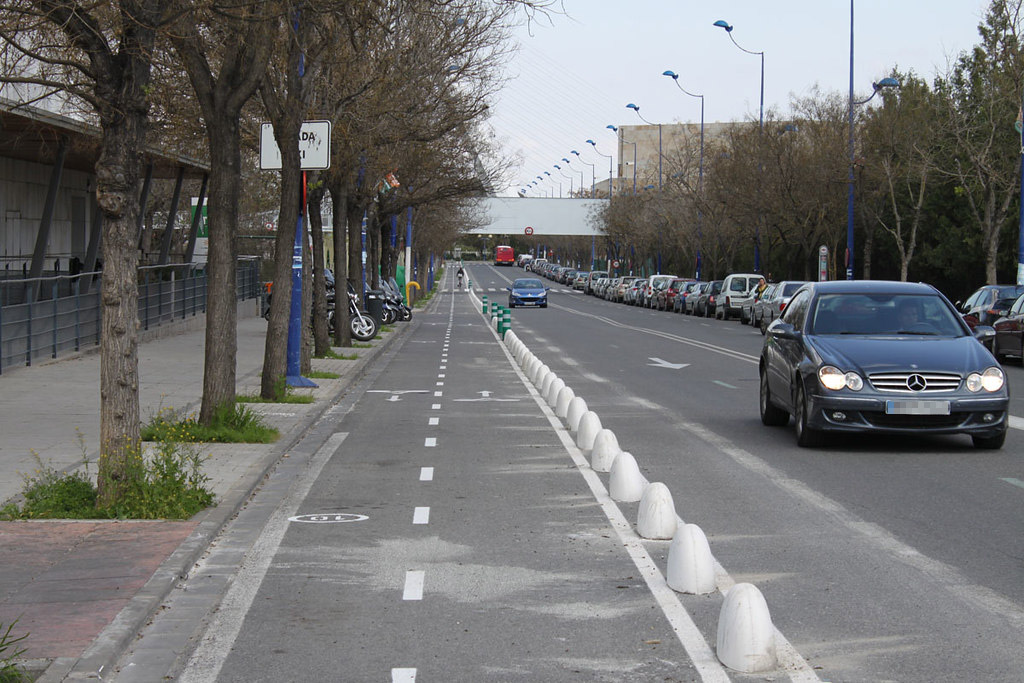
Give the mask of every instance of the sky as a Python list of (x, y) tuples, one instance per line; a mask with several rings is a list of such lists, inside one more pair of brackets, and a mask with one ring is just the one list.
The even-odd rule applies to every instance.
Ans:
[[(743, 49), (765, 53), (765, 111), (773, 109), (785, 118), (792, 98), (808, 96), (815, 87), (848, 95), (850, 79), (850, 0), (563, 0), (564, 12), (519, 27), (515, 34), (521, 46), (506, 68), (509, 80), (492, 104), (490, 124), (506, 155), (522, 160), (518, 170), (498, 195), (510, 196), (557, 163), (565, 156), (583, 169), (588, 184), (592, 167), (580, 164), (570, 151), (577, 150), (587, 164), (596, 164), (597, 179), (607, 178), (609, 161), (585, 141), (593, 138), (600, 153), (616, 155), (616, 136), (606, 125), (644, 125), (627, 103), (639, 104), (641, 114), (652, 123), (700, 122), (700, 99), (685, 96), (663, 72), (676, 71), (681, 86), (705, 98), (705, 122), (757, 119), (759, 106), (760, 56), (743, 53), (714, 22), (721, 19), (733, 26), (732, 36)], [(872, 83), (887, 75), (894, 66), (903, 71), (911, 70), (928, 81), (945, 72), (959, 54), (979, 43), (978, 27), (991, 0), (854, 0), (854, 90), (862, 98), (870, 94)], [(529, 196), (543, 196), (541, 189), (532, 189)]]

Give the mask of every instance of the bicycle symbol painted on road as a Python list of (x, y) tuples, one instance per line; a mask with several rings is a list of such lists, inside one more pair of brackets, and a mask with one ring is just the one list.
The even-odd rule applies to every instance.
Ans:
[(324, 514), (311, 514), (294, 516), (289, 518), (289, 522), (312, 523), (342, 523), (364, 521), (368, 519), (368, 516), (354, 513), (326, 513)]

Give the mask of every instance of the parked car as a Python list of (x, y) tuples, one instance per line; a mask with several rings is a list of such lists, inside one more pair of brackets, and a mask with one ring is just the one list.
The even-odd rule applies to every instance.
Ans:
[(762, 275), (747, 273), (736, 273), (726, 276), (723, 282), (722, 293), (715, 311), (715, 317), (727, 321), (731, 317), (740, 315), (744, 304), (751, 299), (755, 290), (763, 279)]
[(646, 284), (646, 278), (636, 278), (631, 284), (624, 294), (624, 303), (631, 305), (638, 305), (638, 299)]
[(599, 278), (608, 278), (608, 271), (596, 270), (590, 273), (586, 284), (584, 288), (584, 293), (589, 294), (594, 294), (594, 286)]
[(637, 278), (634, 276), (623, 276), (616, 287), (612, 300), (616, 302), (623, 303), (626, 291)]
[(710, 286), (710, 282), (700, 282), (688, 293), (684, 304), (683, 313), (690, 315), (697, 315), (697, 305), (701, 296)]
[(978, 339), (995, 335), (992, 327), (978, 326), (973, 333), (951, 303), (929, 284), (879, 281), (833, 281), (804, 284), (794, 295), (781, 318), (769, 325), (759, 364), (761, 421), (766, 425), (782, 426), (794, 415), (798, 446), (820, 446), (825, 432), (871, 432), (917, 434), (969, 434), (977, 448), (1001, 449), (1007, 432), (1008, 390), (1002, 369)]
[(709, 283), (708, 287), (704, 289), (698, 299), (694, 313), (699, 316), (710, 317), (715, 315), (716, 309), (718, 303), (717, 299), (722, 290), (723, 280), (717, 280)]
[(680, 313), (686, 313), (686, 301), (695, 291), (699, 291), (699, 287), (704, 283), (694, 280), (692, 280), (685, 283), (679, 291), (673, 302), (673, 312)]
[(535, 306), (546, 309), (548, 302), (547, 293), (550, 288), (545, 286), (539, 278), (516, 278), (510, 287), (505, 288), (509, 291), (508, 302), (508, 307), (513, 308), (520, 306)]
[(534, 257), (531, 254), (526, 253), (520, 254), (517, 258), (517, 264), (522, 268), (527, 269), (527, 267)]
[(643, 291), (641, 292), (638, 305), (650, 308), (656, 291), (665, 286), (677, 276), (668, 274), (654, 274), (649, 277)]
[(548, 261), (544, 258), (535, 258), (525, 263), (525, 269), (535, 273), (540, 273), (543, 267)]
[(667, 311), (672, 310), (675, 299), (683, 287), (693, 279), (689, 278), (673, 278), (655, 292), (652, 307), (658, 310)]
[(1017, 297), (1024, 293), (1024, 285), (986, 285), (979, 288), (963, 303), (957, 302), (956, 306), (968, 324), (972, 328), (978, 325), (991, 325), (1006, 313)]
[(806, 281), (782, 281), (771, 286), (771, 292), (766, 292), (758, 302), (753, 314), (755, 321), (753, 322), (764, 334), (769, 324), (781, 315), (792, 296)]
[(589, 277), (589, 273), (584, 271), (579, 271), (573, 281), (572, 286), (574, 290), (584, 291)]
[(753, 296), (744, 303), (740, 316), (740, 320), (741, 324), (746, 323), (756, 326), (758, 324), (755, 317), (757, 307), (760, 302), (770, 296), (772, 292), (776, 287), (776, 283), (768, 283), (762, 288), (755, 289)]
[(1024, 363), (1024, 293), (1016, 298), (1005, 315), (994, 323), (995, 335), (992, 346), (993, 355), (1002, 362), (1008, 356), (1019, 357)]

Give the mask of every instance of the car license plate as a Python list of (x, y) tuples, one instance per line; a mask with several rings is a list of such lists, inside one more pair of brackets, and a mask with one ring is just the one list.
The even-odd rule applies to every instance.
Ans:
[(926, 400), (886, 400), (886, 414), (901, 415), (949, 415), (951, 410), (949, 401)]

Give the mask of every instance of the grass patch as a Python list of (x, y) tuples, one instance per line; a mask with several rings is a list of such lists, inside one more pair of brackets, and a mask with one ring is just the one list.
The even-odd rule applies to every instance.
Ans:
[(20, 648), (19, 643), (28, 637), (28, 633), (18, 636), (14, 636), (13, 631), (14, 627), (17, 623), (17, 619), (6, 627), (0, 622), (0, 683), (18, 683), (31, 680), (29, 676), (17, 667), (14, 660), (26, 652), (26, 648)]
[(332, 349), (330, 349), (320, 356), (316, 356), (316, 358), (343, 360), (356, 360), (359, 356), (356, 354), (340, 354)]
[(329, 372), (325, 371), (313, 371), (305, 374), (306, 377), (310, 379), (329, 379), (331, 380), (340, 378), (341, 375), (338, 373)]
[[(214, 502), (214, 496), (206, 487), (209, 478), (202, 473), (202, 459), (193, 443), (159, 443), (148, 457), (141, 452), (129, 454), (124, 481), (128, 482), (120, 499), (108, 507), (97, 507), (97, 489), (88, 473), (89, 463), (85, 461), (85, 471), (59, 472), (41, 462), (33, 451), (40, 465), (35, 475), (26, 477), (23, 492), (25, 502), (21, 507), (11, 503), (0, 510), (0, 518), (9, 519), (188, 519)], [(0, 677), (0, 683), (8, 680)]]
[(373, 348), (373, 345), (369, 343), (353, 342), (352, 347), (353, 348)]
[(194, 416), (184, 417), (172, 409), (161, 409), (153, 419), (141, 429), (143, 441), (196, 443), (200, 442), (221, 443), (271, 443), (279, 437), (279, 431), (265, 424), (262, 417), (247, 407), (235, 403), (221, 406), (215, 413), (210, 427), (199, 423)]
[[(314, 402), (315, 398), (309, 394), (297, 394), (289, 392), (283, 396), (267, 399), (258, 394), (248, 395), (240, 395), (235, 398), (238, 403), (274, 403), (297, 404), (309, 404)], [(307, 377), (314, 378), (314, 375), (308, 374)]]
[(382, 334), (385, 333), (389, 333), (394, 331), (394, 327), (391, 325), (385, 325), (381, 327), (380, 331)]

